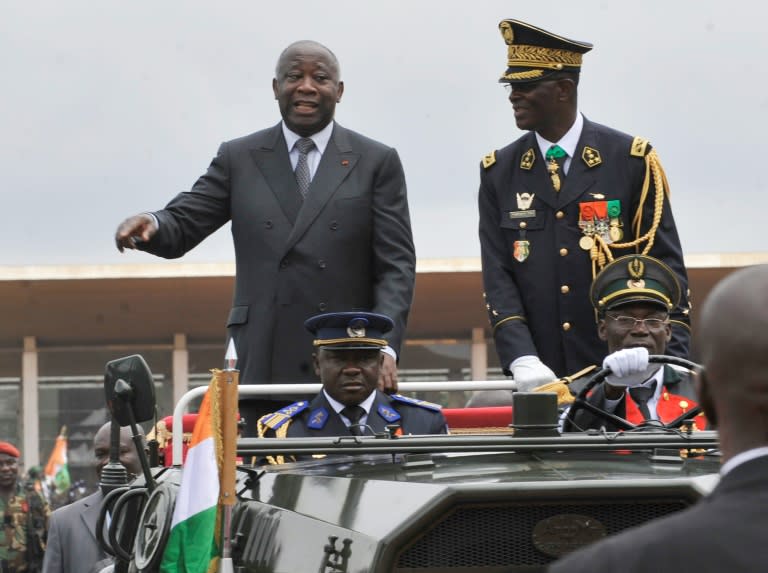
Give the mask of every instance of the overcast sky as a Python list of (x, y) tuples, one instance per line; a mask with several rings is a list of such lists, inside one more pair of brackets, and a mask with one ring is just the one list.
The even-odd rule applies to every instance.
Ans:
[[(685, 253), (767, 251), (763, 230), (768, 209), (763, 131), (768, 124), (768, 92), (763, 87), (768, 40), (765, 28), (766, 7), (756, 1), (548, 1), (544, 2), (430, 0), (342, 1), (113, 1), (5, 2), (0, 27), (0, 150), (3, 214), (0, 265), (97, 264), (161, 261), (143, 253), (118, 254), (111, 239), (120, 220), (136, 212), (161, 208), (175, 193), (188, 189), (208, 165), (220, 142), (276, 124), (280, 115), (270, 85), (278, 53), (293, 40), (314, 38), (336, 51), (346, 88), (336, 116), (339, 123), (397, 148), (405, 166), (417, 253), (420, 258), (479, 257), (476, 202), (479, 158), (519, 137), (508, 101), (497, 81), (506, 64), (506, 48), (496, 26), (502, 18), (518, 18), (573, 39), (592, 42), (596, 47), (584, 57), (579, 108), (590, 119), (651, 140), (658, 151), (671, 183), (673, 206)], [(184, 262), (230, 262), (234, 256), (227, 226), (184, 257)]]

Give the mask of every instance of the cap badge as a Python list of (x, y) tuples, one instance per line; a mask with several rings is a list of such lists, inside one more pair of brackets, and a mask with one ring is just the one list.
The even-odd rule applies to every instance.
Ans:
[(641, 289), (645, 287), (645, 282), (642, 278), (644, 274), (644, 264), (641, 259), (633, 258), (627, 265), (628, 272), (631, 278), (627, 282), (628, 288), (634, 288)]
[(629, 276), (633, 279), (642, 279), (644, 272), (644, 264), (642, 260), (638, 258), (634, 258), (628, 262), (628, 267), (627, 265)]
[(359, 319), (350, 323), (346, 330), (347, 334), (350, 338), (362, 338), (366, 336), (365, 321)]

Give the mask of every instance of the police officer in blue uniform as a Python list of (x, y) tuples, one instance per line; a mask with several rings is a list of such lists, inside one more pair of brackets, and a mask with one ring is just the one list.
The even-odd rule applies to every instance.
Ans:
[(386, 431), (388, 426), (396, 426), (394, 434), (447, 434), (447, 424), (439, 405), (396, 394), (388, 395), (376, 389), (382, 358), (381, 349), (388, 344), (383, 335), (393, 327), (393, 321), (388, 316), (367, 312), (338, 312), (318, 315), (307, 320), (304, 325), (314, 336), (314, 368), (323, 385), (322, 391), (312, 400), (296, 402), (276, 412), (268, 414), (258, 420), (257, 429), (259, 437), (315, 437), (352, 435), (369, 436)]
[(589, 288), (598, 271), (613, 258), (634, 253), (652, 256), (664, 262), (677, 276), (683, 292), (679, 305), (671, 311), (672, 336), (667, 353), (687, 357), (689, 341), (687, 274), (670, 204), (669, 189), (658, 155), (646, 139), (631, 136), (590, 121), (577, 110), (577, 90), (583, 54), (592, 49), (592, 44), (564, 38), (517, 20), (506, 19), (498, 25), (508, 50), (508, 68), (499, 80), (508, 91), (517, 126), (529, 132), (504, 148), (489, 153), (482, 159), (479, 195), (479, 229), (486, 303), (500, 361), (506, 373), (515, 377), (519, 389), (526, 390), (601, 362), (607, 351), (606, 343), (598, 338), (594, 312), (589, 303)]

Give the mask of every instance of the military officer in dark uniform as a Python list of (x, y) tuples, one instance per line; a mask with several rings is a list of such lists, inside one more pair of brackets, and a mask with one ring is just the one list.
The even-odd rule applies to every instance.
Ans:
[(306, 320), (305, 326), (314, 336), (314, 345), (318, 350), (313, 356), (315, 373), (319, 376), (323, 386), (322, 391), (310, 401), (299, 401), (273, 413), (264, 416), (258, 420), (257, 428), (259, 437), (312, 437), (354, 435), (371, 435), (386, 431), (387, 426), (397, 426), (396, 434), (447, 434), (447, 425), (439, 405), (395, 394), (390, 396), (376, 389), (382, 358), (381, 349), (388, 344), (383, 335), (393, 327), (393, 320), (383, 315), (366, 312), (339, 312), (318, 315)]
[[(659, 355), (667, 353), (666, 347), (671, 337), (670, 313), (679, 303), (681, 288), (676, 274), (665, 264), (651, 257), (640, 255), (630, 255), (616, 259), (600, 272), (593, 283), (590, 293), (591, 302), (599, 317), (597, 330), (599, 338), (607, 343), (610, 354), (602, 361), (602, 366), (612, 369), (612, 375), (594, 388), (587, 401), (634, 424), (652, 420), (669, 423), (697, 406), (696, 388), (692, 378), (667, 365), (649, 364), (649, 354)], [(582, 409), (574, 413), (574, 430), (584, 430), (604, 426), (611, 432), (619, 428), (586, 410)], [(573, 393), (581, 389), (593, 372), (589, 372), (570, 383), (569, 387)], [(706, 418), (701, 414), (694, 418), (694, 428), (702, 429), (706, 428)]]
[(577, 88), (583, 55), (593, 48), (589, 43), (570, 40), (516, 20), (504, 20), (498, 25), (508, 50), (508, 68), (499, 80), (507, 88), (518, 128), (529, 131), (518, 140), (482, 158), (479, 196), (480, 236), (485, 297), (497, 349), (503, 369), (517, 380), (519, 389), (525, 390), (600, 362), (608, 350), (596, 333), (594, 312), (587, 301), (590, 284), (598, 271), (615, 257), (633, 253), (647, 254), (661, 260), (676, 274), (683, 293), (679, 306), (670, 310), (672, 335), (667, 353), (686, 357), (689, 343), (687, 276), (669, 199), (669, 187), (657, 153), (647, 141), (592, 122), (577, 111)]

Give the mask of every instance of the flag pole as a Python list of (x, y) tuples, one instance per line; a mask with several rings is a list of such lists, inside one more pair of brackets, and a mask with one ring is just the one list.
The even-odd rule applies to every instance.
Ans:
[(231, 524), (232, 510), (236, 500), (236, 473), (237, 415), (239, 372), (236, 368), (237, 355), (233, 339), (230, 338), (225, 356), (225, 367), (220, 388), (222, 417), (221, 415), (223, 449), (221, 470), (219, 503), (222, 509), (221, 538), (221, 557), (219, 565), (219, 573), (232, 573), (234, 569), (231, 554)]

